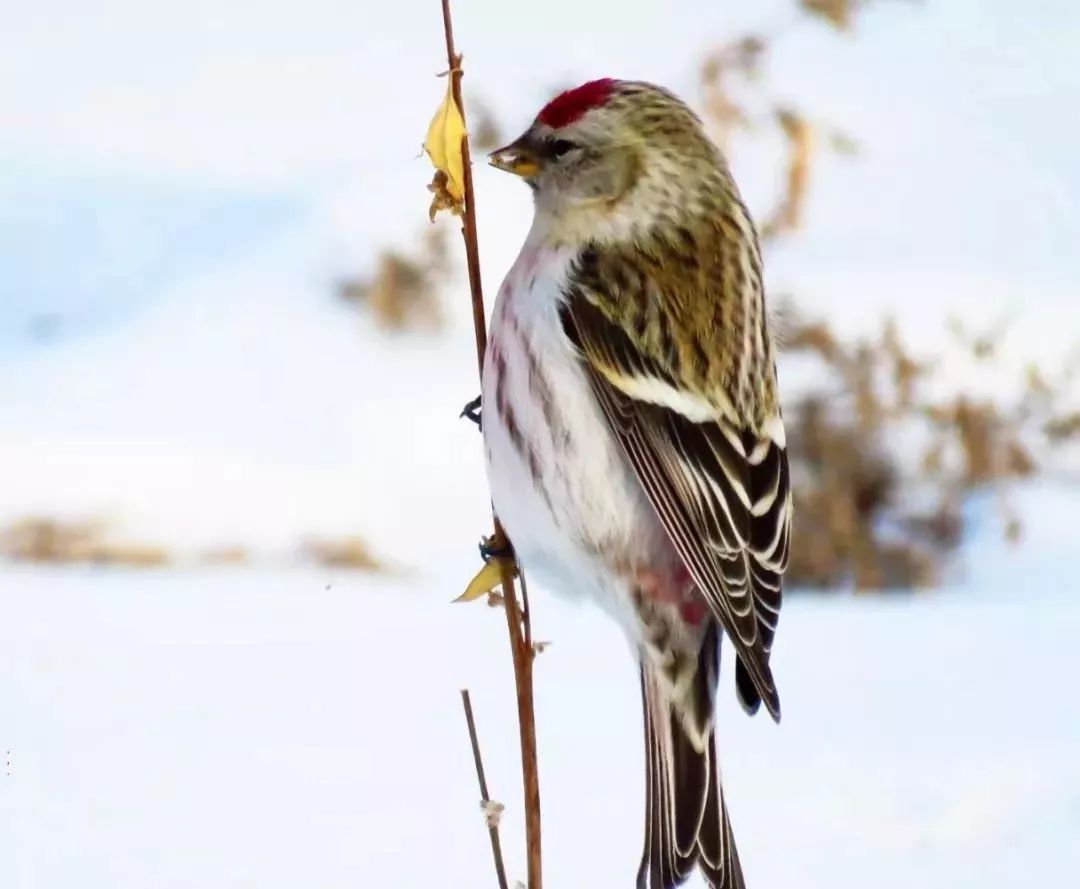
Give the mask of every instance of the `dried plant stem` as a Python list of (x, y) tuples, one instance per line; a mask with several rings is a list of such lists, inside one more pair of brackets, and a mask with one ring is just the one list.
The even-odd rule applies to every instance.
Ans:
[[(514, 667), (520, 736), (526, 829), (528, 889), (542, 889), (541, 846), (541, 818), (533, 687), (533, 659), (531, 623), (526, 604), (524, 616), (519, 606), (512, 567), (504, 562), (501, 571), (502, 589)], [(462, 139), (464, 207), (462, 219), (471, 294), (478, 367), (482, 376), (487, 337), (481, 278), (469, 141), (467, 135)], [(442, 0), (442, 11), (452, 96), (463, 116), (465, 111), (461, 95), (461, 59), (454, 46), (449, 0)], [(494, 548), (505, 548), (508, 539), (496, 518), (492, 542)]]
[[(468, 690), (462, 688), (461, 693), (481, 796), (481, 802), (486, 805), (490, 800), (479, 744), (471, 700)], [(508, 886), (497, 823), (489, 822), (489, 833), (495, 869), (500, 889), (508, 889)]]
[[(465, 206), (462, 216), (468, 275), (471, 291), (478, 369), (481, 377), (487, 341), (485, 315), (479, 261), (479, 256), (469, 140), (467, 135), (462, 138), (463, 184)], [(442, 0), (442, 10), (447, 56), (453, 99), (465, 120), (465, 110), (461, 94), (461, 57), (455, 52), (449, 0)]]
[[(510, 567), (504, 564), (502, 571), (502, 585), (514, 667), (520, 736), (526, 829), (528, 889), (542, 889), (541, 849), (541, 828), (539, 782), (533, 688), (533, 671), (534, 651), (522, 635), (523, 622)], [(501, 528), (496, 521), (496, 538), (505, 540)], [(531, 629), (525, 625), (526, 638), (531, 638)]]

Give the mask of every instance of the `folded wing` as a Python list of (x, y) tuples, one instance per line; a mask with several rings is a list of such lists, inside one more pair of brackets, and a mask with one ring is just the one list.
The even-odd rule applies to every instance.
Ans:
[(561, 309), (563, 328), (580, 353), (602, 411), (679, 554), (738, 653), (737, 686), (744, 706), (753, 713), (762, 700), (777, 721), (781, 705), (768, 661), (781, 605), (781, 579), (788, 561), (791, 508), (788, 467), (782, 424), (778, 415), (759, 431), (740, 426), (685, 388), (663, 362), (637, 348), (628, 335), (584, 296), (570, 294)]

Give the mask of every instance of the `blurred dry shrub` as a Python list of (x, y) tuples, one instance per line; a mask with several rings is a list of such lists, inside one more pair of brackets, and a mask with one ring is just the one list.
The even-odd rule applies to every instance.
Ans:
[(764, 66), (777, 38), (756, 34), (741, 37), (719, 45), (705, 55), (699, 73), (703, 118), (711, 135), (725, 153), (729, 153), (732, 140), (737, 135), (774, 133), (782, 140), (784, 147), (783, 188), (772, 209), (762, 217), (761, 236), (764, 241), (801, 228), (817, 147), (848, 157), (857, 153), (859, 145), (851, 135), (833, 126), (812, 119), (806, 112), (789, 104), (776, 102), (764, 89)]
[(741, 87), (760, 79), (768, 44), (766, 39), (755, 35), (748, 35), (717, 46), (706, 54), (700, 66), (699, 77), (702, 89), (702, 103), (705, 120), (711, 134), (722, 150), (727, 151), (731, 138), (737, 131), (753, 129), (753, 115), (740, 95)]
[(1075, 439), (1080, 440), (1080, 411), (1066, 414), (1062, 416), (1048, 420), (1043, 428), (1045, 433), (1054, 443)]
[(469, 143), (472, 153), (476, 155), (485, 154), (499, 147), (503, 144), (502, 132), (494, 113), (482, 99), (471, 97), (465, 101), (468, 112), (468, 125)]
[(202, 564), (210, 566), (239, 566), (249, 564), (252, 560), (252, 555), (246, 547), (239, 545), (220, 545), (206, 550), (199, 555), (199, 560)]
[(815, 131), (814, 127), (796, 111), (785, 108), (777, 109), (776, 116), (788, 146), (788, 155), (786, 173), (786, 188), (777, 205), (761, 227), (761, 238), (768, 240), (786, 231), (795, 231), (801, 227), (805, 202), (809, 184)]
[(301, 554), (304, 559), (324, 567), (372, 572), (385, 571), (385, 566), (373, 553), (364, 539), (354, 536), (339, 538), (310, 539), (302, 545)]
[(849, 30), (852, 25), (854, 12), (857, 6), (862, 5), (856, 0), (800, 0), (801, 7), (807, 12), (822, 19), (838, 30)]
[(76, 521), (39, 517), (27, 517), (14, 522), (0, 532), (0, 555), (12, 561), (61, 564), (90, 564), (146, 568), (166, 566), (171, 562), (169, 554), (163, 547), (147, 543), (116, 541), (107, 536), (105, 523), (98, 521)]
[(994, 397), (977, 397), (960, 392), (936, 396), (928, 384), (932, 371), (954, 360), (972, 360), (1000, 373), (1000, 345), (1008, 330), (1001, 326), (973, 337), (955, 337), (945, 352), (928, 361), (911, 356), (893, 321), (885, 321), (878, 336), (843, 342), (824, 323), (801, 320), (789, 305), (780, 315), (779, 331), (787, 354), (812, 356), (814, 387), (785, 405), (796, 512), (790, 575), (793, 585), (828, 588), (852, 585), (859, 590), (919, 588), (938, 582), (947, 556), (961, 543), (965, 526), (964, 501), (976, 490), (990, 488), (999, 494), (1005, 539), (1018, 540), (1023, 526), (1007, 497), (1007, 483), (1034, 475), (1054, 446), (1080, 438), (1078, 416), (1061, 408), (1076, 371), (1072, 365), (1053, 378), (1033, 367), (1012, 386), (995, 387)]
[(875, 0), (796, 0), (802, 12), (825, 23), (838, 31), (845, 32), (852, 30), (858, 13), (870, 6)]
[(368, 313), (382, 330), (393, 332), (412, 330), (439, 330), (444, 321), (440, 298), (441, 287), (449, 271), (449, 260), (446, 241), (446, 228), (440, 224), (425, 228), (415, 252), (407, 253), (387, 248), (377, 256), (373, 273), (369, 277), (345, 279), (338, 284), (337, 293), (343, 301)]

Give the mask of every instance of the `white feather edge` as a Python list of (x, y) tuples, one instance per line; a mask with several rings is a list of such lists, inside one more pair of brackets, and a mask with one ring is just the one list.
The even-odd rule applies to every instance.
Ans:
[[(697, 393), (678, 388), (654, 376), (627, 376), (613, 373), (607, 368), (600, 365), (599, 369), (610, 383), (629, 397), (661, 406), (677, 412), (692, 422), (698, 423), (723, 420), (738, 426), (737, 414), (729, 400), (721, 393), (715, 402)], [(781, 416), (777, 413), (766, 421), (761, 430), (762, 439), (770, 441), (780, 448), (786, 449), (786, 433)], [(750, 458), (750, 463), (759, 462), (765, 456), (756, 449)], [(742, 445), (735, 436), (728, 436), (739, 451), (743, 452)]]
[(673, 410), (691, 421), (698, 423), (723, 419), (731, 421), (734, 416), (734, 409), (722, 396), (719, 406), (699, 394), (675, 387), (665, 381), (653, 376), (627, 376), (611, 372), (605, 366), (598, 367), (610, 383), (626, 395), (637, 400), (651, 403)]

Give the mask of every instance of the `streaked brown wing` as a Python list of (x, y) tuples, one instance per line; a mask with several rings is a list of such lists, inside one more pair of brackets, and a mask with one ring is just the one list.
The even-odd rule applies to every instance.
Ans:
[[(562, 308), (562, 323), (569, 338), (581, 351), (596, 396), (615, 435), (686, 566), (739, 655), (738, 690), (745, 706), (753, 712), (762, 699), (775, 719), (779, 719), (779, 699), (768, 661), (781, 604), (781, 576), (787, 565), (791, 510), (787, 457), (784, 447), (721, 419), (698, 422), (669, 407), (633, 397), (611, 380), (640, 382), (644, 378), (677, 388), (678, 382), (658, 361), (642, 353), (625, 333), (582, 296), (571, 296)], [(641, 387), (627, 384), (626, 388), (637, 392)]]

